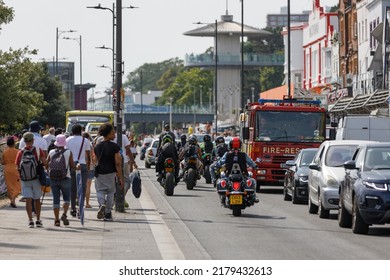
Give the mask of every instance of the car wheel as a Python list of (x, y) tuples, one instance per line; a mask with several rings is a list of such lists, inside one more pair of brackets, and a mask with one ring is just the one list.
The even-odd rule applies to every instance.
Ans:
[(358, 200), (355, 194), (354, 201), (352, 211), (352, 229), (353, 233), (358, 234), (367, 234), (369, 229), (369, 225), (364, 222), (360, 213), (358, 205)]
[(286, 185), (283, 189), (284, 202), (285, 201), (291, 201), (291, 196), (289, 195), (288, 194)]
[(292, 204), (298, 204), (300, 201), (297, 196), (296, 193), (296, 187), (294, 187), (294, 189), (292, 191), (292, 197), (291, 195)]
[(352, 224), (352, 215), (346, 210), (343, 199), (341, 193), (340, 196), (338, 208), (338, 223), (340, 227), (345, 228), (351, 228)]
[(329, 218), (329, 210), (325, 209), (323, 205), (321, 196), (320, 194), (318, 199), (319, 203), (319, 208), (318, 210), (320, 219), (321, 218)]
[(308, 210), (310, 214), (317, 214), (318, 212), (318, 206), (312, 203), (310, 196), (309, 195), (308, 204)]

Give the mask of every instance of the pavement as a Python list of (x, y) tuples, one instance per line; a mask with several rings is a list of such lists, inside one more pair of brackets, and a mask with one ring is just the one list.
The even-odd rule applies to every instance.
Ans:
[(85, 209), (85, 222), (83, 227), (77, 218), (71, 217), (68, 212), (69, 226), (64, 226), (62, 222), (60, 227), (55, 227), (51, 193), (46, 193), (42, 206), (41, 219), (43, 223), (43, 228), (28, 228), (28, 220), (24, 203), (17, 201), (17, 208), (10, 208), (8, 204), (0, 206), (0, 259), (7, 260), (29, 260), (33, 259), (44, 260), (139, 260), (184, 259), (184, 255), (179, 248), (151, 198), (147, 189), (143, 187), (141, 197), (136, 200), (130, 189), (125, 198), (130, 206), (124, 213), (112, 211), (114, 221), (105, 221), (97, 219), (98, 206), (96, 196), (94, 182), (91, 187), (91, 196), (90, 203), (93, 208)]

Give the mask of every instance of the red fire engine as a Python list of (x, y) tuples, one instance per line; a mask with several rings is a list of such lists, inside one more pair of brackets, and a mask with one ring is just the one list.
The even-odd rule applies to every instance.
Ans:
[(319, 147), (326, 137), (326, 112), (325, 108), (320, 107), (320, 101), (288, 99), (279, 100), (267, 99), (259, 99), (259, 102), (249, 103), (246, 107), (244, 112), (241, 116), (240, 121), (244, 140), (243, 149), (253, 160), (258, 162), (258, 166), (254, 173), (254, 177), (257, 181), (257, 191), (260, 191), (260, 185), (279, 185), (283, 184), (285, 171), (285, 164), (287, 160), (292, 160), (296, 154), (300, 149), (307, 148)]

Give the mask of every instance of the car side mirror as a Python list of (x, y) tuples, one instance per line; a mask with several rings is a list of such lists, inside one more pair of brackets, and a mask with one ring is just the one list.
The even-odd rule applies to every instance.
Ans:
[(356, 169), (357, 169), (356, 166), (356, 162), (353, 160), (349, 160), (348, 162), (347, 160), (344, 164), (344, 168), (349, 170)]
[(295, 161), (291, 160), (287, 160), (289, 161), (286, 161), (286, 166), (291, 167), (296, 166), (296, 165)]
[(310, 165), (309, 163), (309, 169), (320, 171), (320, 167), (315, 163), (311, 163)]

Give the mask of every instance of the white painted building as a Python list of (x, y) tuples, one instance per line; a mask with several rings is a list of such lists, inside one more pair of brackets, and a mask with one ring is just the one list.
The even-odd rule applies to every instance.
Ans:
[(354, 95), (359, 94), (364, 94), (373, 93), (378, 88), (382, 88), (383, 56), (382, 49), (383, 33), (383, 21), (386, 11), (386, 6), (390, 6), (390, 0), (362, 0), (356, 4), (357, 14), (357, 22), (356, 35), (358, 39), (358, 61), (359, 59), (358, 75), (354, 77), (353, 86)]
[(308, 89), (314, 92), (320, 93), (321, 89), (328, 86), (332, 83), (332, 70), (334, 67), (332, 60), (333, 55), (332, 54), (331, 40), (335, 32), (338, 32), (338, 17), (337, 13), (325, 12), (323, 7), (320, 6), (320, 0), (313, 0), (312, 10), (309, 16), (309, 23), (303, 27), (303, 63), (304, 67), (303, 72), (303, 88)]

